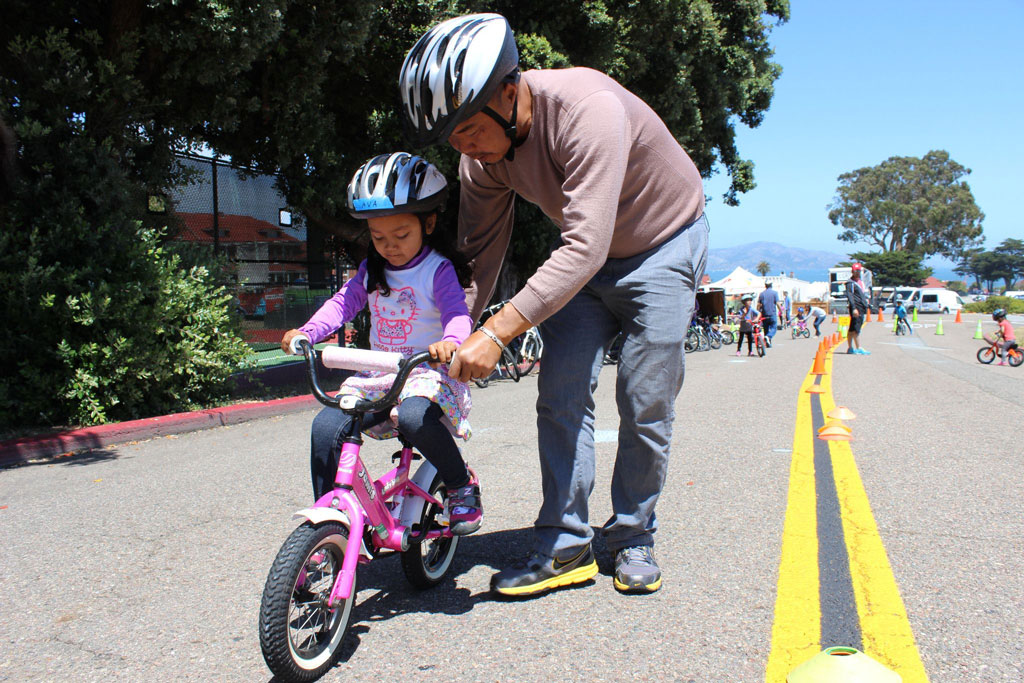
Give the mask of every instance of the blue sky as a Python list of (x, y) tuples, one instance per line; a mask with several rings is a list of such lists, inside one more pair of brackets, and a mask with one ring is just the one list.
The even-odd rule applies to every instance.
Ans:
[(773, 29), (770, 39), (784, 73), (776, 83), (772, 105), (758, 129), (737, 125), (737, 145), (742, 157), (754, 160), (756, 188), (740, 197), (740, 207), (728, 207), (720, 200), (729, 182), (723, 173), (705, 182), (705, 191), (712, 199), (706, 210), (712, 229), (711, 247), (729, 247), (760, 240), (841, 253), (870, 248), (865, 243), (842, 243), (826, 215), (841, 173), (877, 164), (892, 156), (921, 156), (933, 149), (946, 149), (953, 159), (972, 170), (967, 180), (984, 215), (985, 247), (991, 249), (1007, 237), (1024, 238), (1021, 202), (1024, 158), (1021, 117), (1024, 112), (1024, 51), (1020, 28), (1024, 25), (1024, 0), (997, 0), (976, 3), (910, 0), (835, 2), (816, 0), (791, 0), (791, 21)]

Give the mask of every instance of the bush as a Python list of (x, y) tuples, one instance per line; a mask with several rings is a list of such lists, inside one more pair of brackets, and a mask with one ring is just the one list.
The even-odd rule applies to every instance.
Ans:
[(991, 313), (998, 308), (1002, 308), (1008, 313), (1024, 313), (1024, 300), (1001, 296), (991, 296), (983, 301), (975, 302), (965, 305), (964, 310), (968, 312), (977, 313)]
[(133, 171), (129, 156), (112, 138), (96, 139), (84, 133), (81, 116), (65, 116), (59, 102), (53, 114), (24, 102), (17, 108), (0, 106), (0, 118), (11, 121), (19, 146), (19, 170), (0, 196), (0, 307), (4, 323), (0, 328), (0, 429), (76, 424), (89, 424), (151, 416), (205, 405), (227, 392), (229, 375), (251, 354), (230, 323), (227, 294), (202, 266), (187, 267), (161, 247), (158, 230), (140, 224), (145, 215), (146, 185)]

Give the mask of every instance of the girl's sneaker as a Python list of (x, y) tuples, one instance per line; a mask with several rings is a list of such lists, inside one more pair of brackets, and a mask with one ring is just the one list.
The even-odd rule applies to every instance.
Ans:
[(449, 492), (445, 501), (445, 508), (449, 521), (449, 527), (453, 535), (461, 536), (471, 534), (477, 531), (481, 527), (483, 509), (481, 499), (480, 487), (474, 480), (467, 485)]
[(739, 351), (737, 351), (735, 355), (738, 357), (741, 356), (741, 352)]

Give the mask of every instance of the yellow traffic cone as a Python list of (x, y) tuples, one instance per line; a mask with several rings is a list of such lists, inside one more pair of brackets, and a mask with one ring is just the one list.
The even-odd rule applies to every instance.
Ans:
[(935, 334), (938, 335), (944, 335), (943, 326), (943, 322), (941, 318), (939, 318), (936, 329)]
[(859, 682), (864, 683), (898, 683), (903, 680), (899, 674), (854, 648), (846, 647), (830, 647), (794, 669), (787, 677), (787, 683), (818, 683), (824, 681), (835, 683)]
[(917, 308), (915, 307), (913, 308), (912, 317), (912, 322), (916, 323), (918, 320)]
[(977, 327), (973, 339), (985, 339), (982, 331), (982, 325), (981, 320), (978, 320)]

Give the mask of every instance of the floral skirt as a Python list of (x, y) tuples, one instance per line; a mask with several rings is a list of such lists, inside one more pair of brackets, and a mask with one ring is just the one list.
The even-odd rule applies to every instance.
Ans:
[[(470, 391), (467, 385), (449, 376), (447, 364), (435, 369), (424, 364), (413, 370), (399, 397), (399, 403), (406, 398), (414, 396), (426, 398), (439, 405), (447, 418), (446, 426), (455, 436), (467, 440), (471, 434), (468, 416), (472, 406)], [(393, 385), (396, 374), (371, 371), (357, 373), (344, 381), (338, 394), (353, 395), (370, 400), (380, 399)], [(392, 412), (392, 419), (363, 431), (375, 439), (385, 439), (397, 436), (397, 426)]]

